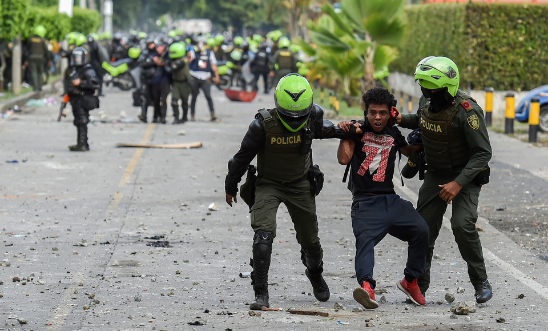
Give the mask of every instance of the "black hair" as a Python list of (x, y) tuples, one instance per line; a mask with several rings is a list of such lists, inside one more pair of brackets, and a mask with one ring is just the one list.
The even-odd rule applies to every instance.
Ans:
[(375, 87), (365, 92), (362, 96), (362, 100), (365, 106), (365, 112), (367, 112), (370, 104), (376, 104), (383, 105), (383, 104), (387, 105), (389, 110), (396, 105), (397, 102), (395, 98), (388, 89), (379, 87)]

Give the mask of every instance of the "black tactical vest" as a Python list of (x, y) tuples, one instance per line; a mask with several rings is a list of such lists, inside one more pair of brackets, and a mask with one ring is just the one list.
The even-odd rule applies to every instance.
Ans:
[[(258, 154), (258, 159), (257, 164), (259, 177), (263, 177), (281, 182), (294, 182), (303, 178), (307, 174), (311, 164), (311, 152), (304, 154), (300, 153), (302, 143), (305, 137), (304, 132), (304, 128), (296, 132), (291, 132), (284, 127), (278, 116), (272, 114), (267, 110), (263, 109), (258, 112), (263, 118), (262, 124), (266, 135), (265, 147)], [(305, 126), (310, 127), (310, 118)]]
[(43, 45), (43, 40), (41, 37), (37, 36), (32, 36), (29, 41), (29, 55), (32, 57), (43, 57), (46, 55), (45, 52)]
[(291, 51), (282, 49), (279, 53), (277, 61), (278, 67), (281, 70), (287, 69), (288, 70), (292, 70), (293, 66), (293, 59)]
[(462, 104), (468, 102), (465, 100), (474, 100), (469, 96), (458, 90), (454, 103), (438, 113), (433, 113), (430, 109), (430, 102), (428, 102), (420, 109), (421, 115), (419, 121), (419, 125), (421, 129), (422, 139), (425, 152), (425, 156), (429, 171), (444, 171), (448, 172), (459, 171), (467, 164), (471, 156), (471, 152), (468, 145), (462, 128), (453, 123), (454, 118), (459, 111), (468, 111), (473, 110), (471, 106), (465, 109)]

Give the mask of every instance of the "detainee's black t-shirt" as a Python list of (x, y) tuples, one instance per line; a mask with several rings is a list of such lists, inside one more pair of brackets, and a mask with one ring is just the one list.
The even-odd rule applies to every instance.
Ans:
[(390, 134), (387, 128), (379, 133), (374, 132), (366, 120), (365, 124), (361, 126), (363, 133), (355, 136), (356, 143), (353, 155), (350, 164), (350, 177), (348, 188), (352, 193), (354, 198), (361, 195), (380, 194), (395, 194), (394, 187), (392, 180), (394, 173), (395, 164), (397, 151), (401, 148), (406, 146), (407, 142), (397, 127), (390, 127)]

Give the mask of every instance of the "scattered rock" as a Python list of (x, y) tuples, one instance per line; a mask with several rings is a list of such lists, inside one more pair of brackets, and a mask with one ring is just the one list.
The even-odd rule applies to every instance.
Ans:
[(20, 278), (18, 277), (13, 277), (12, 281), (15, 282), (20, 282)]
[(496, 322), (501, 323), (505, 323), (505, 319), (501, 317), (500, 317), (496, 319)]
[(522, 299), (526, 296), (523, 294), (519, 294), (517, 297), (517, 299)]
[(385, 304), (387, 301), (384, 295), (379, 299), (379, 303), (381, 304)]
[(20, 323), (18, 324), (24, 325), (22, 324), (27, 324), (27, 320), (23, 318), (17, 318), (17, 321)]
[(433, 258), (436, 259), (441, 259), (440, 255), (436, 254), (434, 254)]
[(250, 310), (248, 314), (250, 315), (248, 316), (255, 316), (260, 317), (262, 315), (261, 312), (257, 312), (252, 310)]
[(337, 302), (335, 302), (334, 307), (335, 310), (345, 310), (345, 307), (339, 303)]
[(141, 302), (142, 299), (140, 295), (136, 295), (134, 298), (134, 301), (137, 302)]
[(88, 245), (87, 240), (81, 239), (83, 240), (81, 240), (77, 243), (72, 246), (87, 247)]
[(376, 294), (381, 294), (388, 293), (387, 289), (385, 288), (380, 288), (382, 289), (377, 289), (375, 290)]
[(146, 246), (159, 247), (167, 248), (174, 247), (169, 244), (169, 241), (154, 241), (152, 242), (148, 242), (146, 245)]
[(456, 314), (455, 316), (454, 314), (450, 316), (450, 319), (457, 319), (458, 318)]
[(484, 230), (484, 228), (478, 225), (476, 225), (476, 229), (481, 232), (485, 231)]
[(465, 292), (465, 288), (458, 287), (457, 289), (457, 293), (464, 293)]
[(212, 203), (208, 206), (208, 210), (213, 211), (217, 211), (218, 209), (218, 207), (217, 203)]
[(451, 312), (453, 312), (458, 315), (467, 315), (470, 313), (475, 313), (476, 311), (476, 303), (472, 301), (462, 301), (454, 304), (451, 308)]
[(493, 208), (497, 211), (503, 211), (507, 208), (504, 206), (496, 206)]
[(52, 247), (52, 251), (58, 251), (58, 247)]
[(352, 310), (353, 313), (357, 313), (362, 312), (365, 310), (363, 309), (358, 307), (354, 307)]
[(445, 294), (445, 300), (449, 303), (453, 303), (455, 299), (455, 298), (454, 294), (448, 292), (448, 293)]
[(111, 265), (114, 266), (119, 266), (120, 265), (118, 261), (116, 260), (114, 260)]

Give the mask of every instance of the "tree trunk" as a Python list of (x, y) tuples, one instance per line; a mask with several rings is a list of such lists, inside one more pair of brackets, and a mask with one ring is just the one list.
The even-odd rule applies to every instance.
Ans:
[(90, 10), (96, 10), (96, 4), (95, 0), (89, 0), (88, 6)]
[[(374, 56), (376, 49), (376, 43), (373, 43), (371, 47), (368, 48), (365, 55), (364, 74), (364, 78), (365, 82), (362, 88), (362, 92), (366, 93), (366, 91), (375, 87), (376, 86), (374, 77), (373, 76), (375, 68), (373, 62)], [(371, 41), (369, 35), (367, 38), (370, 43)]]
[(19, 34), (13, 41), (12, 65), (12, 92), (16, 95), (21, 94), (21, 88), (22, 66), (21, 60), (22, 54), (21, 41), (21, 37)]
[(0, 60), (2, 64), (1, 63), (0, 70), (0, 92), (3, 92), (4, 90), (4, 72), (6, 68), (6, 61), (4, 53), (4, 48), (5, 46), (2, 41), (2, 46), (0, 49)]
[(86, 0), (81, 0), (79, 1), (80, 7), (81, 8), (87, 8), (86, 4)]

